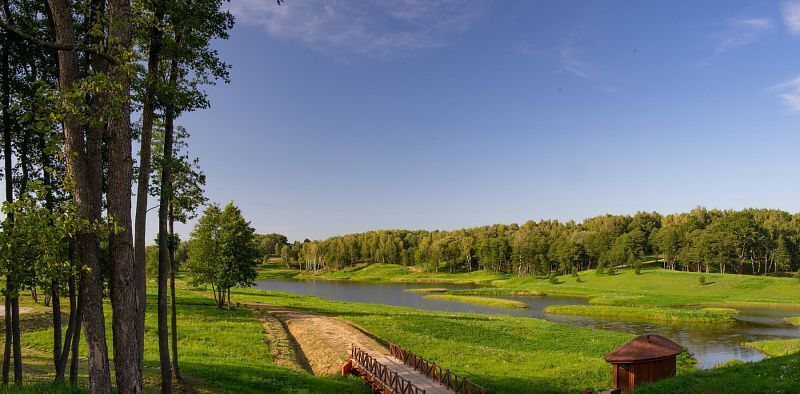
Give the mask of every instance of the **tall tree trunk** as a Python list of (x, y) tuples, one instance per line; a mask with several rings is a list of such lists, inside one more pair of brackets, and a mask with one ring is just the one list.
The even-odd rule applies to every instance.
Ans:
[(177, 323), (177, 316), (175, 284), (176, 267), (175, 258), (176, 239), (174, 231), (174, 204), (170, 201), (169, 208), (169, 227), (170, 241), (169, 245), (170, 275), (170, 291), (171, 313), (171, 329), (172, 365), (173, 373), (176, 379), (181, 379), (178, 361), (178, 346)]
[[(109, 66), (109, 77), (116, 82), (117, 89), (110, 92), (111, 97), (120, 100), (120, 107), (114, 109), (109, 117), (107, 129), (108, 143), (108, 180), (107, 197), (109, 218), (119, 230), (111, 233), (109, 239), (109, 248), (111, 264), (111, 292), (114, 362), (118, 391), (125, 393), (140, 393), (142, 389), (141, 370), (138, 330), (138, 295), (134, 263), (131, 208), (132, 166), (132, 146), (130, 116), (130, 76), (126, 64), (123, 62)], [(118, 59), (123, 59), (131, 48), (130, 0), (109, 0), (108, 5), (110, 51)]]
[[(10, 63), (9, 34), (4, 32), (3, 37), (4, 44), (2, 48), (2, 107), (4, 168), (6, 203), (13, 203), (12, 153), (11, 146), (11, 132), (9, 104), (10, 104)], [(11, 295), (11, 289), (13, 282), (13, 277), (10, 275), (6, 275), (6, 290), (4, 295), (5, 303), (5, 316), (4, 314), (5, 328), (4, 359), (3, 368), (3, 383), (8, 385), (11, 359), (11, 348), (13, 339), (12, 330)], [(10, 18), (10, 14), (7, 3), (4, 1), (3, 6), (6, 20)], [(5, 219), (13, 226), (13, 213)], [(11, 266), (6, 268), (10, 270)]]
[[(85, 327), (88, 350), (89, 390), (93, 393), (111, 393), (111, 382), (105, 332), (105, 321), (102, 302), (103, 286), (100, 268), (96, 236), (92, 233), (82, 232), (76, 235), (78, 250), (82, 265), (88, 269), (82, 271), (83, 281), (81, 289), (84, 293), (83, 323)], [(99, 182), (99, 174), (89, 174), (89, 165), (100, 166), (99, 159), (86, 150), (82, 126), (76, 116), (67, 113), (63, 122), (67, 171), (69, 177), (75, 185), (73, 195), (77, 208), (78, 219), (96, 221), (95, 210), (99, 211), (100, 207), (95, 206), (100, 197), (96, 194), (100, 190), (94, 190)], [(55, 31), (56, 41), (61, 44), (75, 44), (74, 24), (68, 0), (48, 0)], [(78, 78), (78, 64), (77, 53), (73, 51), (58, 51), (59, 69), (59, 84), (62, 92), (70, 92)], [(97, 17), (92, 20), (101, 20), (100, 13), (95, 7), (93, 2), (92, 13)], [(86, 138), (91, 145), (92, 139)]]
[(137, 326), (137, 332), (140, 349), (140, 358), (143, 358), (144, 346), (144, 327), (146, 308), (146, 252), (145, 252), (147, 207), (149, 192), (149, 185), (151, 170), (151, 149), (153, 121), (156, 103), (156, 92), (163, 34), (162, 26), (164, 18), (166, 4), (165, 0), (156, 0), (155, 5), (153, 23), (150, 28), (150, 44), (148, 60), (145, 93), (142, 111), (141, 145), (140, 150), (140, 162), (137, 186), (135, 221), (134, 254), (137, 296), (139, 311)]
[[(68, 283), (68, 290), (70, 311), (68, 324), (61, 351), (57, 358), (55, 366), (56, 373), (55, 382), (61, 382), (64, 380), (71, 346), (78, 322), (76, 290), (75, 276), (71, 274)], [(77, 260), (75, 254), (74, 241), (70, 240), (69, 255), (71, 266), (75, 270)]]
[[(79, 369), (79, 355), (80, 335), (81, 325), (76, 323), (72, 339), (71, 352), (72, 352), (70, 364), (70, 375), (69, 380), (71, 385), (75, 386), (77, 384), (77, 380)], [(83, 319), (83, 311), (85, 306), (84, 281), (82, 276), (77, 287), (77, 304), (76, 321), (79, 322)]]
[(169, 274), (168, 221), (168, 206), (171, 200), (172, 192), (171, 172), (172, 168), (173, 138), (173, 113), (171, 103), (165, 105), (165, 123), (163, 157), (160, 190), (159, 217), (159, 230), (158, 234), (159, 248), (158, 291), (158, 335), (161, 375), (162, 393), (172, 393), (172, 378), (171, 374), (168, 323), (167, 296), (167, 282)]
[(17, 295), (11, 299), (12, 326), (14, 369), (14, 380), (15, 384), (20, 385), (22, 384), (23, 376), (23, 369), (21, 351), (19, 316), (19, 297)]
[(56, 280), (52, 280), (51, 285), (51, 294), (53, 330), (53, 359), (56, 372), (55, 381), (63, 381), (64, 377), (64, 371), (61, 363), (62, 343), (62, 327), (60, 301), (58, 283)]

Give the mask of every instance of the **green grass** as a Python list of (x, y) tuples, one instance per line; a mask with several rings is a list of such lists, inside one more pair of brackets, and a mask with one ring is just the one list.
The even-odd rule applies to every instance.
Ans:
[(472, 296), (466, 296), (443, 294), (436, 294), (432, 295), (427, 295), (422, 298), (430, 299), (460, 302), (493, 307), (508, 308), (516, 308), (520, 309), (529, 307), (523, 302), (512, 300), (486, 297)]
[(449, 292), (449, 289), (445, 288), (415, 288), (413, 289), (407, 289), (403, 290), (404, 292), (421, 293), (444, 293)]
[[(578, 392), (586, 388), (605, 389), (611, 386), (611, 367), (603, 361), (602, 356), (633, 337), (628, 334), (552, 323), (537, 319), (502, 315), (489, 315), (427, 311), (383, 305), (331, 301), (322, 298), (253, 289), (235, 289), (233, 293), (234, 301), (260, 303), (301, 309), (312, 312), (338, 317), (352, 322), (384, 340), (396, 343), (479, 384), (487, 386), (493, 393), (549, 393)], [(692, 369), (688, 357), (683, 356), (680, 371)]]
[(780, 339), (763, 341), (753, 342), (746, 342), (742, 344), (753, 348), (771, 357), (775, 357), (784, 356), (800, 352), (800, 339)]
[[(273, 364), (267, 341), (261, 324), (247, 308), (218, 310), (212, 300), (196, 292), (178, 291), (177, 298), (179, 311), (178, 320), (180, 366), (183, 374), (189, 377), (188, 381), (208, 391), (217, 392), (290, 392), (309, 393), (326, 392), (330, 393), (347, 392), (364, 393), (366, 387), (357, 380), (331, 377), (318, 377), (280, 367)], [(146, 391), (155, 392), (158, 388), (158, 350), (157, 345), (155, 296), (148, 296), (149, 306), (146, 318), (145, 367)], [(44, 351), (52, 351), (52, 328), (24, 334), (21, 342), (27, 347)], [(107, 333), (110, 348), (111, 332), (109, 323)], [(80, 353), (86, 355), (85, 340)], [(105, 315), (110, 317), (111, 311), (107, 306)]]
[(728, 363), (721, 367), (678, 375), (677, 377), (646, 385), (633, 392), (639, 394), (659, 394), (663, 393), (688, 394), (715, 394), (724, 393), (728, 394), (773, 393), (797, 393), (800, 380), (800, 353), (787, 356), (771, 358), (753, 363)]
[(795, 316), (793, 317), (788, 317), (784, 319), (786, 322), (794, 326), (800, 327), (800, 316)]
[(573, 315), (607, 317), (636, 320), (653, 321), (678, 322), (709, 323), (726, 323), (735, 321), (731, 312), (725, 311), (704, 309), (696, 310), (679, 309), (673, 308), (649, 307), (603, 306), (569, 305), (553, 305), (543, 309), (547, 313), (566, 315)]

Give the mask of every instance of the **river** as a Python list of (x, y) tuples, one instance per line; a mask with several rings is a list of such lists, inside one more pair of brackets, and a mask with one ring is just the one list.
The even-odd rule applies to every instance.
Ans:
[(588, 305), (588, 299), (580, 297), (554, 296), (522, 297), (497, 297), (522, 301), (529, 306), (525, 309), (510, 309), (481, 306), (458, 302), (424, 299), (423, 294), (403, 291), (407, 289), (432, 287), (454, 289), (465, 289), (479, 287), (475, 285), (463, 285), (436, 283), (397, 283), (280, 279), (258, 280), (255, 287), (265, 290), (283, 291), (292, 293), (317, 296), (332, 300), (390, 305), (437, 311), (501, 314), (540, 318), (548, 321), (593, 328), (618, 331), (638, 335), (646, 333), (663, 335), (684, 346), (694, 355), (700, 368), (708, 368), (735, 358), (744, 361), (758, 361), (766, 356), (752, 348), (742, 346), (741, 342), (748, 342), (782, 338), (800, 338), (800, 329), (787, 324), (782, 318), (799, 314), (798, 312), (778, 309), (738, 308), (742, 313), (733, 324), (664, 324), (627, 321), (606, 318), (563, 316), (544, 313), (543, 308), (552, 305)]

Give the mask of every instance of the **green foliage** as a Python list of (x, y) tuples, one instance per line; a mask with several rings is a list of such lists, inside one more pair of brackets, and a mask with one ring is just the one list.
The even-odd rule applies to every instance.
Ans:
[(551, 272), (548, 277), (548, 281), (552, 284), (558, 284), (561, 282), (559, 282), (557, 273), (553, 272)]
[[(229, 202), (222, 211), (216, 203), (208, 207), (196, 225), (190, 242), (188, 266), (193, 284), (209, 284), (222, 294), (234, 286), (251, 286), (257, 275), (255, 268), (257, 264), (258, 252), (254, 237), (254, 230), (242, 215), (240, 210)], [(221, 307), (224, 301), (223, 297), (219, 297), (218, 302)]]
[(698, 281), (700, 285), (705, 285), (706, 283), (706, 277), (703, 275), (702, 275), (698, 277)]
[(605, 271), (605, 274), (609, 276), (613, 276), (617, 273), (616, 272), (613, 266), (612, 267), (611, 265), (607, 267)]

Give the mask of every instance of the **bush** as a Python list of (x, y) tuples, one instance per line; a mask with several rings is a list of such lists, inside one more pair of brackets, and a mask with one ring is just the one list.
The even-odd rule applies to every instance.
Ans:
[(558, 284), (559, 282), (557, 276), (558, 275), (554, 272), (552, 272), (549, 274), (548, 281), (552, 284)]
[(796, 278), (799, 282), (800, 280), (800, 270), (799, 270), (794, 274), (795, 280)]
[(605, 272), (605, 268), (600, 264), (598, 264), (596, 268), (596, 275), (603, 275)]
[(576, 278), (580, 276), (579, 275), (578, 271), (576, 267), (572, 267), (571, 275)]
[(700, 285), (705, 285), (706, 283), (706, 279), (704, 275), (701, 275), (698, 279)]
[(606, 270), (606, 275), (612, 276), (615, 275), (615, 271), (613, 267), (614, 266), (609, 266)]
[(578, 283), (582, 283), (583, 281), (581, 277), (579, 276), (577, 277), (576, 278), (576, 282)]
[(636, 275), (640, 275), (641, 273), (641, 264), (637, 264), (635, 267), (635, 273)]

